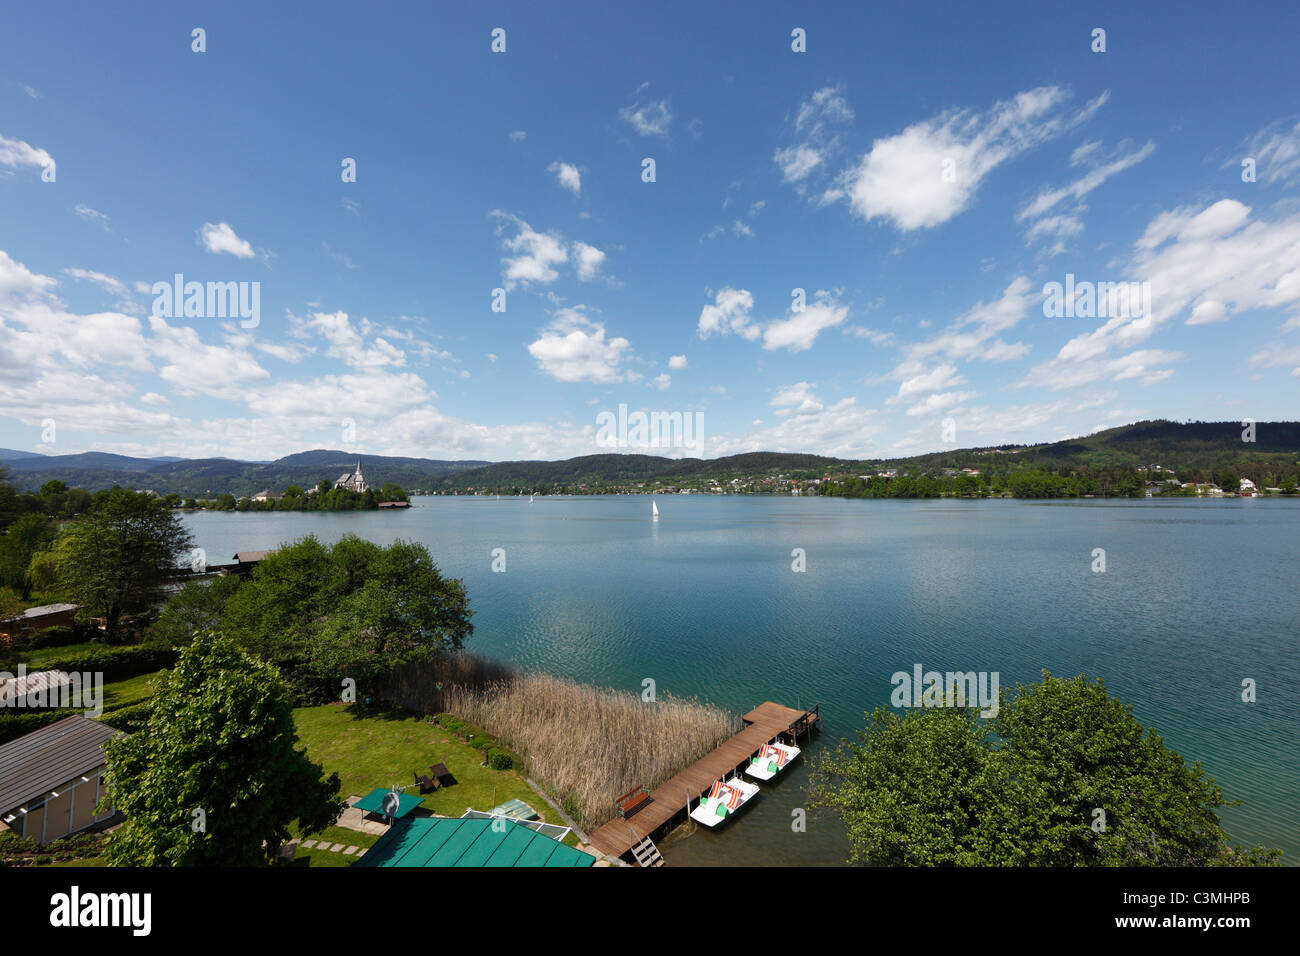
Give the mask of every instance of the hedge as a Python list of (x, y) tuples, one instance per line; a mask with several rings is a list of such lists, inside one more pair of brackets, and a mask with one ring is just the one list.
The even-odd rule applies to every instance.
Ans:
[(46, 657), (36, 665), (28, 665), (28, 670), (56, 670), (66, 672), (101, 672), (106, 683), (123, 680), (161, 669), (174, 667), (179, 657), (179, 650), (161, 645), (148, 644), (119, 647), (103, 646), (80, 651)]
[(27, 641), (27, 648), (33, 650), (81, 643), (83, 635), (75, 628), (64, 625), (57, 625), (40, 630)]
[[(84, 714), (82, 709), (59, 709), (23, 712), (0, 710), (0, 745), (73, 715)], [(145, 727), (152, 707), (151, 699), (104, 712), (98, 719), (117, 730), (133, 733)]]

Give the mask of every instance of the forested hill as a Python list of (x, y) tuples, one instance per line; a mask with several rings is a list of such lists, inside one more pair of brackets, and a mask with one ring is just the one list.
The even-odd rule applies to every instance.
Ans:
[(337, 450), (315, 450), (289, 455), (272, 462), (245, 462), (221, 458), (193, 460), (145, 459), (102, 453), (56, 456), (0, 450), (0, 458), (17, 487), (33, 491), (51, 478), (93, 491), (116, 484), (184, 496), (251, 495), (265, 488), (281, 492), (291, 484), (308, 487), (351, 471), (358, 459), (370, 484), (394, 482), (407, 489), (439, 492), (643, 490), (658, 487), (706, 487), (716, 482), (726, 487), (735, 479), (808, 479), (890, 469), (916, 474), (968, 466), (991, 474), (1034, 468), (1054, 471), (1159, 465), (1167, 469), (1200, 473), (1228, 467), (1247, 469), (1264, 463), (1285, 474), (1300, 464), (1300, 422), (1259, 422), (1254, 426), (1253, 441), (1244, 441), (1242, 422), (1177, 422), (1158, 420), (1137, 423), (1052, 443), (957, 448), (904, 458), (856, 461), (806, 454), (759, 452), (712, 459), (676, 459), (637, 454), (599, 454), (558, 461), (485, 462), (363, 455)]

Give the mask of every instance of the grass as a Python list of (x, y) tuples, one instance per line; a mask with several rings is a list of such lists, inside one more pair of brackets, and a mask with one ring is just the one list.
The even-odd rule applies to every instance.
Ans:
[(107, 711), (135, 704), (152, 697), (156, 690), (155, 680), (159, 675), (168, 672), (167, 668), (144, 674), (125, 680), (105, 684), (103, 707)]
[(652, 790), (737, 731), (739, 719), (716, 707), (663, 694), (653, 705), (643, 702), (639, 695), (594, 687), (546, 675), (530, 674), (476, 688), (457, 686), (441, 690), (445, 710), (482, 726), (523, 758), (531, 776), (559, 798), (558, 802), (585, 828), (593, 829), (617, 814), (616, 798), (639, 784)]
[[(309, 759), (340, 775), (342, 796), (363, 796), (377, 787), (413, 785), (415, 772), (426, 775), (431, 764), (444, 763), (457, 782), (424, 796), (423, 808), (446, 817), (460, 817), (467, 808), (484, 811), (512, 799), (519, 799), (536, 809), (543, 821), (563, 824), (516, 770), (496, 771), (481, 766), (482, 754), (441, 727), (407, 711), (366, 708), (359, 705), (332, 704), (294, 709), (295, 721), (301, 745), (306, 747)], [(334, 826), (313, 839), (364, 847), (372, 846), (379, 837)], [(356, 858), (337, 853), (300, 850), (295, 857), (311, 861), (302, 865), (349, 866)]]

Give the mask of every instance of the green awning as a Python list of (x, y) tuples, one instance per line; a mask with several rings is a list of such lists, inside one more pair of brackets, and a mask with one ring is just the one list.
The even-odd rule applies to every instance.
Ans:
[(594, 864), (594, 857), (510, 820), (411, 818), (396, 825), (387, 833), (353, 865), (360, 867), (586, 867)]
[[(354, 807), (363, 811), (380, 814), (384, 814), (383, 803), (390, 790), (383, 788), (376, 788), (356, 803)], [(410, 813), (423, 803), (424, 798), (414, 794), (399, 793), (399, 804), (397, 812), (390, 815), (397, 819), (401, 819)]]

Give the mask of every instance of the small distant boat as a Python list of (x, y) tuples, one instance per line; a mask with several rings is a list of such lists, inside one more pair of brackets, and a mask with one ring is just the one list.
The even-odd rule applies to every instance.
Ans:
[(530, 493), (530, 502), (529, 500), (530, 505), (533, 503), (534, 499), (534, 495)]
[(769, 781), (785, 770), (801, 753), (800, 748), (775, 742), (764, 745), (746, 768), (745, 774), (758, 780)]
[(746, 805), (759, 791), (759, 786), (737, 778), (725, 782), (715, 781), (708, 795), (702, 798), (699, 803), (690, 813), (691, 818), (710, 828), (715, 827)]
[(657, 503), (652, 500), (652, 515), (654, 520), (658, 520), (659, 516), (659, 511), (657, 507)]

